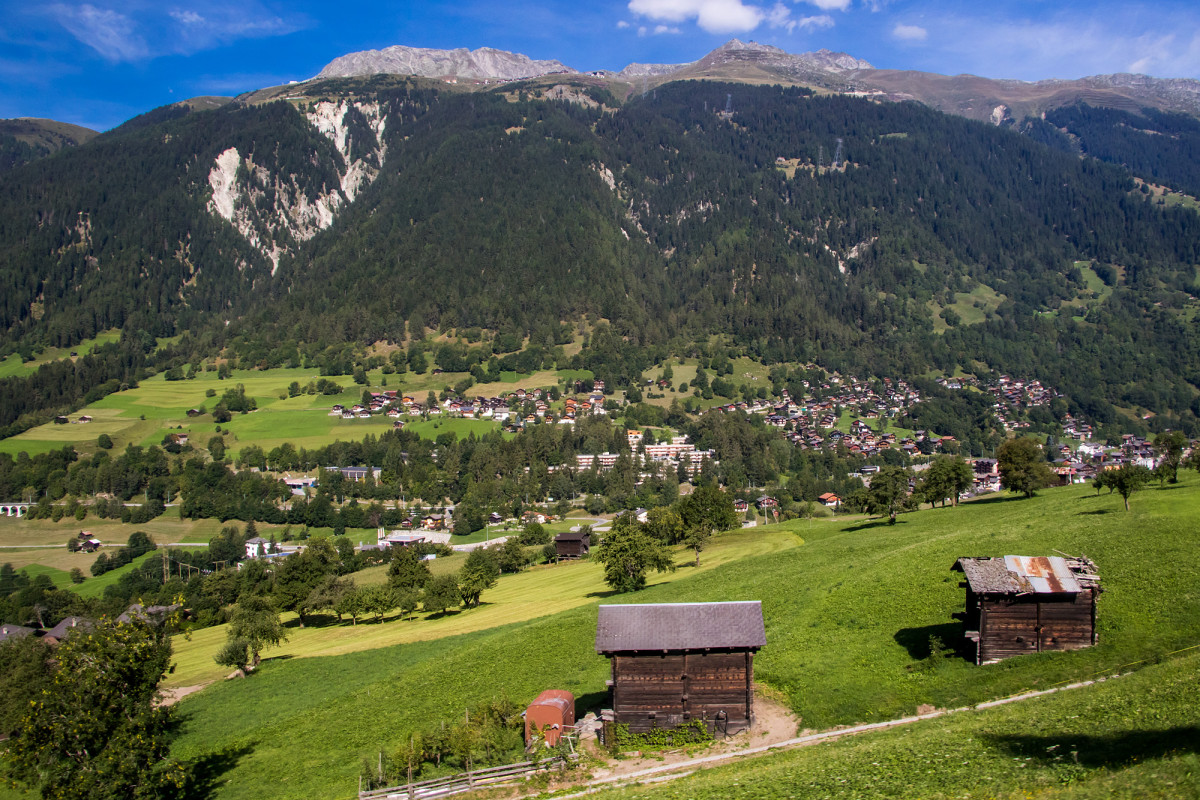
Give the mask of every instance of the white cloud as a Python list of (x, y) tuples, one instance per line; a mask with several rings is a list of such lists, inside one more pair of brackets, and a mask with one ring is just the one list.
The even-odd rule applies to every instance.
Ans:
[(681, 34), (681, 29), (677, 27), (660, 24), (655, 27), (653, 31), (654, 35), (673, 34)]
[(1125, 71), (1140, 72), (1162, 77), (1200, 77), (1200, 14), (1192, 11), (1165, 14), (1155, 19), (1135, 12), (1145, 9), (1130, 8), (1127, 13), (1116, 12), (1102, 19), (1063, 14), (1048, 20), (944, 17), (929, 26), (941, 52), (942, 71), (971, 72), (989, 77), (1034, 80), (1049, 78), (1071, 78)]
[(626, 29), (630, 27), (630, 23), (625, 20), (621, 20), (617, 22), (616, 27), (619, 29)]
[(152, 0), (127, 0), (119, 4), (121, 11), (99, 7), (90, 3), (58, 3), (45, 9), (53, 19), (77, 39), (111, 61), (140, 61), (168, 54), (189, 54), (221, 46), (240, 39), (269, 37), (290, 33), (305, 26), (305, 20), (299, 15), (286, 19), (272, 13), (258, 0), (194, 0), (189, 8), (164, 9)]
[(767, 17), (767, 13), (757, 6), (744, 4), (741, 0), (629, 0), (628, 9), (635, 14), (666, 23), (677, 23), (693, 20), (705, 31), (717, 34), (747, 32), (759, 26)]
[(791, 16), (790, 9), (781, 3), (777, 3), (767, 14), (767, 22), (772, 28), (785, 29), (788, 33), (792, 33), (796, 30), (809, 31), (821, 28), (833, 27), (835, 23), (832, 17), (828, 15), (820, 15), (795, 18)]
[(106, 9), (100, 9), (86, 3), (80, 6), (54, 5), (49, 9), (59, 23), (78, 40), (93, 49), (106, 59), (114, 62), (138, 60), (148, 56), (149, 50), (144, 39), (136, 33), (134, 21), (119, 12)]
[(851, 4), (851, 0), (805, 0), (810, 4), (815, 6), (823, 11), (832, 11), (830, 10), (846, 11)]
[(906, 24), (897, 24), (894, 28), (892, 34), (895, 38), (906, 41), (924, 41), (928, 35), (928, 31), (924, 28), (919, 26)]
[(174, 10), (169, 12), (171, 17), (186, 25), (193, 25), (202, 23), (206, 20), (201, 15), (191, 10), (185, 11)]

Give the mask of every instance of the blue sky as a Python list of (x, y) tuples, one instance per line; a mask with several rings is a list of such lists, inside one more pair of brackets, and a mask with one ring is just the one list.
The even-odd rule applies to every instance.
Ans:
[(437, 48), (488, 46), (560, 61), (575, 69), (619, 69), (632, 62), (676, 63), (694, 60), (733, 37), (766, 43), (797, 53), (823, 48), (844, 51), (880, 67), (1030, 80), (1122, 72), (1200, 79), (1200, 4), (1193, 0), (1126, 3), (1033, 0), (974, 3), (903, 0), (443, 0), (384, 2), (377, 0), (87, 0), (0, 0), (0, 117), (48, 117), (104, 130), (156, 106), (203, 94), (226, 95), (311, 77), (339, 54), (397, 44)]

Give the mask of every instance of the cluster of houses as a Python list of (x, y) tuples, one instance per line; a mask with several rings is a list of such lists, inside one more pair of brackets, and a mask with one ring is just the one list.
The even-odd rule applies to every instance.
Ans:
[[(818, 386), (820, 399), (807, 394), (802, 398), (793, 398), (785, 388), (778, 403), (761, 400), (736, 402), (715, 407), (715, 411), (763, 415), (768, 425), (786, 430), (789, 441), (803, 449), (835, 449), (844, 445), (849, 452), (869, 457), (887, 449), (900, 449), (912, 455), (921, 450), (921, 443), (929, 439), (934, 446), (925, 449), (935, 452), (954, 441), (952, 437), (927, 436), (922, 430), (911, 437), (901, 437), (886, 431), (882, 420), (897, 418), (921, 398), (918, 391), (902, 380), (883, 379), (877, 386), (856, 379), (831, 376), (828, 381)], [(861, 416), (852, 423), (849, 433), (836, 429), (840, 409), (855, 409)], [(872, 427), (870, 420), (881, 420)]]
[(556, 422), (562, 424), (571, 424), (579, 417), (590, 415), (603, 415), (607, 413), (604, 407), (603, 381), (596, 381), (592, 392), (582, 399), (571, 397), (565, 399), (562, 413), (552, 410), (549, 395), (542, 389), (519, 389), (493, 397), (478, 396), (473, 398), (448, 397), (438, 403), (422, 404), (411, 396), (392, 391), (373, 393), (370, 403), (347, 406), (336, 403), (328, 414), (346, 419), (368, 419), (382, 414), (394, 420), (396, 427), (402, 427), (404, 417), (428, 418), (432, 416), (467, 417), (495, 421), (517, 429), (540, 422)]
[[(1017, 412), (1031, 408), (1048, 405), (1051, 401), (1062, 396), (1057, 391), (1044, 386), (1037, 378), (1028, 381), (1001, 374), (996, 380), (983, 382), (971, 376), (951, 378), (940, 378), (936, 381), (945, 388), (955, 390), (972, 387), (990, 394), (994, 398), (993, 413), (1008, 432), (1029, 427), (1029, 422), (1016, 419)], [(1068, 435), (1086, 438), (1093, 434), (1091, 426), (1083, 425)], [(1072, 420), (1073, 425), (1079, 425)]]
[(1111, 447), (1103, 444), (1085, 441), (1077, 445), (1074, 450), (1066, 444), (1057, 445), (1054, 449), (1051, 468), (1057, 476), (1061, 485), (1085, 483), (1093, 480), (1100, 471), (1116, 469), (1126, 463), (1133, 463), (1153, 470), (1161, 464), (1162, 457), (1151, 442), (1140, 436), (1125, 434), (1119, 446)]

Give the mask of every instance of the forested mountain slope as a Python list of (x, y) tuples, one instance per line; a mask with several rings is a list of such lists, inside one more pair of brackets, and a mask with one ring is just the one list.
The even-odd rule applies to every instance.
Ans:
[(0, 120), (0, 173), (46, 156), (64, 148), (75, 147), (97, 136), (94, 130), (71, 124), (45, 119), (19, 118)]
[(1161, 207), (1138, 192), (1128, 172), (990, 125), (942, 114), (918, 104), (810, 94), (807, 90), (688, 81), (669, 84), (621, 104), (594, 82), (512, 84), (477, 93), (443, 92), (428, 82), (381, 77), (292, 86), (283, 101), (150, 118), (69, 152), (21, 167), (0, 178), (0, 329), (7, 349), (22, 343), (68, 344), (115, 325), (161, 335), (190, 332), (168, 358), (195, 360), (228, 346), (248, 365), (294, 359), (298, 348), (402, 339), (430, 328), (478, 327), (507, 333), (538, 347), (564, 342), (576, 321), (608, 319), (617, 338), (593, 342), (580, 363), (654, 346), (662, 354), (720, 334), (735, 347), (770, 362), (794, 359), (874, 375), (914, 375), (934, 369), (999, 370), (1043, 378), (1090, 416), (1113, 416), (1112, 404), (1191, 415), (1200, 368), (1195, 317), (1195, 265), (1200, 263), (1200, 216), (1190, 209)]

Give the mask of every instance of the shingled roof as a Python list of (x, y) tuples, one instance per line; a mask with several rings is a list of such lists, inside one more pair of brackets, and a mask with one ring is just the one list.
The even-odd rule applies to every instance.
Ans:
[(595, 648), (597, 652), (687, 650), (699, 650), (713, 648), (740, 648), (759, 649), (767, 644), (760, 601), (623, 605), (600, 605)]
[(13, 624), (0, 625), (0, 642), (6, 641), (12, 639), (16, 639), (25, 637), (35, 633), (36, 629)]

